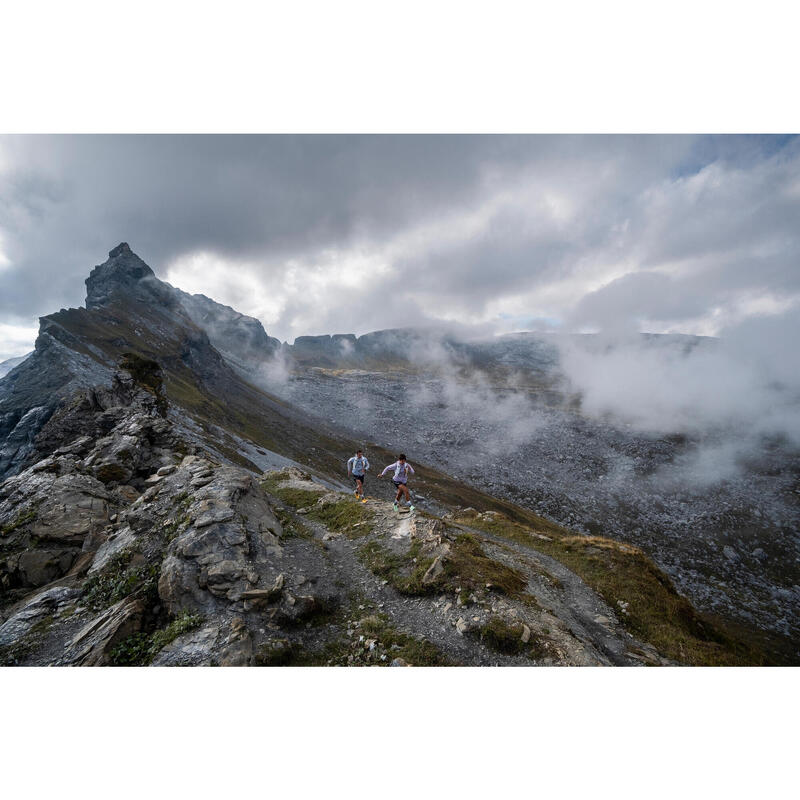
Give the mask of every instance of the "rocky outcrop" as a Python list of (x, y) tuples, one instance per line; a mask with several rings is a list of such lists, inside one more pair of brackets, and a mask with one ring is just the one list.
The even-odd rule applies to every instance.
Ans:
[[(78, 395), (41, 433), (52, 453), (0, 485), (0, 608), (6, 608), (0, 638), (6, 664), (33, 657), (35, 663), (101, 665), (141, 656), (141, 648), (167, 644), (164, 631), (175, 620), (214, 619), (215, 636), (202, 639), (212, 648), (205, 654), (209, 662), (234, 665), (250, 663), (253, 647), (251, 630), (241, 617), (255, 606), (243, 598), (248, 591), (268, 590), (274, 614), (282, 601), (282, 528), (260, 483), (243, 469), (195, 455), (180, 455), (186, 446), (154, 405), (153, 397), (125, 375), (116, 375), (111, 385)], [(291, 584), (295, 618), (307, 616), (316, 599), (305, 600)], [(31, 596), (32, 588), (56, 581), (64, 583)]]
[(66, 575), (82, 554), (96, 551), (103, 541), (111, 517), (145, 489), (148, 476), (175, 461), (174, 448), (180, 444), (170, 425), (159, 413), (157, 398), (127, 375), (116, 374), (108, 387), (102, 386), (79, 392), (51, 416), (33, 442), (32, 453), (43, 456), (30, 467), (0, 484), (0, 590), (12, 598)]
[(167, 609), (175, 615), (184, 609), (208, 615), (230, 602), (241, 601), (246, 592), (260, 585), (271, 586), (274, 582), (281, 553), (280, 540), (281, 526), (273, 514), (263, 491), (251, 476), (233, 467), (213, 467), (205, 460), (191, 456), (186, 458), (178, 471), (166, 478), (160, 492), (168, 491), (168, 487), (190, 487), (199, 477), (211, 479), (195, 490), (186, 506), (184, 522), (167, 549), (158, 584), (159, 594)]
[(171, 288), (156, 278), (151, 268), (131, 250), (127, 243), (121, 243), (109, 252), (109, 258), (102, 264), (95, 267), (85, 282), (87, 287), (86, 308), (90, 310), (99, 308), (121, 298), (124, 302), (137, 301), (169, 307), (177, 306), (177, 300)]
[(142, 598), (126, 598), (113, 605), (98, 616), (90, 620), (67, 644), (66, 651), (57, 663), (63, 665), (88, 666), (104, 666), (109, 664), (114, 647), (140, 630), (145, 604)]

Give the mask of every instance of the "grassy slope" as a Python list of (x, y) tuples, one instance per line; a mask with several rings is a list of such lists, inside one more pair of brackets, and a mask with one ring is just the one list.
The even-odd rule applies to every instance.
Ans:
[[(794, 649), (780, 638), (714, 621), (698, 613), (687, 600), (678, 595), (667, 576), (646, 556), (636, 548), (605, 539), (578, 536), (510, 502), (484, 494), (430, 467), (417, 466), (416, 487), (445, 506), (497, 511), (504, 516), (489, 527), (492, 532), (525, 543), (557, 558), (578, 574), (616, 609), (617, 599), (630, 603), (628, 616), (622, 618), (633, 634), (650, 642), (667, 656), (689, 664), (744, 664), (787, 663)], [(236, 375), (190, 322), (178, 325), (150, 307), (138, 306), (134, 310), (143, 324), (132, 324), (129, 311), (111, 307), (98, 312), (74, 309), (50, 317), (78, 339), (69, 345), (97, 358), (86, 342), (100, 349), (107, 358), (116, 362), (129, 350), (160, 363), (164, 372), (164, 382), (170, 402), (185, 409), (204, 429), (216, 426), (334, 477), (341, 474), (343, 455), (352, 451), (353, 441), (316, 430), (312, 420)], [(376, 445), (368, 446), (375, 463), (392, 461), (396, 455)], [(253, 467), (232, 448), (225, 454), (244, 466)], [(551, 537), (549, 542), (531, 535), (534, 530)], [(468, 521), (477, 528), (484, 524), (473, 515)]]

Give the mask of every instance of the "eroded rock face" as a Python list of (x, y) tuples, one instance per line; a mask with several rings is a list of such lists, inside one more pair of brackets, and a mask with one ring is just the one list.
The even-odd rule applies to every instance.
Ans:
[[(69, 584), (9, 607), (0, 637), (0, 647), (37, 644), (51, 664), (56, 652), (59, 664), (103, 665), (114, 662), (119, 644), (141, 644), (152, 632), (178, 618), (213, 620), (214, 635), (202, 635), (203, 654), (175, 654), (173, 662), (249, 665), (253, 652), (252, 635), (242, 618), (246, 591), (280, 587), (281, 527), (259, 482), (244, 470), (195, 455), (182, 457), (169, 447), (175, 443), (170, 423), (133, 401), (128, 408), (79, 401), (71, 413), (91, 417), (86, 428), (106, 435), (75, 439), (0, 486), (0, 522), (3, 526), (0, 602), (11, 603), (34, 587), (62, 578)], [(123, 460), (130, 468), (121, 479), (139, 482), (140, 490), (98, 477), (98, 464), (119, 463), (125, 451), (131, 454)], [(62, 621), (60, 617), (66, 598), (79, 610)], [(36, 623), (47, 617), (47, 636), (34, 636)], [(276, 608), (281, 599), (281, 588), (270, 597)], [(57, 646), (52, 643), (57, 636), (65, 637)]]
[[(253, 478), (239, 469), (231, 467), (217, 467), (208, 483), (195, 490), (186, 508), (183, 526), (167, 550), (159, 582), (159, 595), (172, 614), (187, 609), (207, 614), (219, 607), (220, 602), (242, 600), (242, 594), (263, 582), (273, 583), (277, 573), (271, 562), (280, 556), (280, 524), (272, 512), (263, 490)], [(164, 479), (167, 487), (191, 487), (196, 475), (209, 471), (209, 462), (189, 455), (175, 473)]]
[(243, 374), (248, 375), (258, 371), (258, 367), (275, 359), (281, 353), (281, 344), (278, 339), (268, 336), (259, 320), (240, 313), (229, 307), (218, 303), (201, 294), (191, 295), (179, 290), (174, 290), (183, 309), (194, 323), (207, 334), (212, 344), (225, 358), (231, 365)]
[(63, 399), (72, 395), (75, 391), (110, 382), (113, 371), (88, 356), (75, 345), (74, 338), (60, 326), (47, 318), (42, 318), (34, 353), (8, 375), (0, 381), (0, 479), (16, 473), (37, 459), (37, 436), (59, 407)]
[(64, 665), (103, 666), (109, 663), (112, 649), (127, 637), (139, 631), (145, 607), (144, 601), (140, 598), (127, 598), (120, 601), (87, 623), (73, 638), (67, 645), (67, 649), (59, 663)]
[(219, 624), (212, 623), (182, 635), (162, 649), (153, 662), (153, 666), (210, 666), (214, 662), (215, 654), (219, 648), (221, 629)]
[(44, 585), (66, 574), (80, 555), (84, 547), (100, 536), (115, 505), (114, 498), (99, 481), (89, 475), (77, 473), (75, 458), (65, 456), (45, 461), (6, 481), (0, 488), (0, 527), (3, 533), (0, 543), (0, 600), (6, 595), (13, 597), (28, 589)]
[(172, 449), (177, 441), (168, 422), (159, 415), (154, 396), (138, 387), (130, 378), (117, 374), (110, 387), (100, 387), (79, 393), (54, 414), (40, 432), (36, 441), (36, 452), (46, 451), (47, 455), (0, 485), (0, 601), (16, 598), (26, 590), (47, 584), (66, 574), (83, 554), (95, 552), (110, 535), (111, 517), (139, 496), (145, 487), (146, 477), (177, 459)]

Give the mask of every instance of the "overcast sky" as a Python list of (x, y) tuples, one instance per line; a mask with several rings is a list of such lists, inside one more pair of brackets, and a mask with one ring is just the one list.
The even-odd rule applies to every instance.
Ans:
[(261, 319), (270, 334), (291, 341), (296, 335), (370, 330), (439, 321), (460, 322), (500, 331), (555, 327), (565, 330), (624, 329), (716, 334), (753, 316), (797, 314), (800, 299), (800, 139), (788, 137), (428, 136), (164, 136), (0, 136), (0, 359), (25, 352), (33, 346), (38, 316), (84, 303), (84, 279), (115, 244), (126, 240), (162, 279), (193, 293), (200, 292)]

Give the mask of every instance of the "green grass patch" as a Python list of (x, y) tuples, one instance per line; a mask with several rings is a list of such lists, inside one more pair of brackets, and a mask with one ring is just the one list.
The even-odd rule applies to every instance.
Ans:
[(324, 492), (320, 491), (277, 486), (273, 488), (265, 487), (270, 494), (272, 494), (288, 505), (294, 508), (304, 508), (314, 505)]
[(435, 558), (431, 556), (423, 556), (421, 542), (415, 540), (405, 553), (397, 553), (376, 542), (368, 542), (359, 552), (362, 560), (373, 573), (386, 580), (401, 594), (419, 596), (460, 588), (465, 602), (469, 592), (489, 589), (513, 598), (522, 599), (529, 597), (523, 592), (528, 582), (521, 573), (487, 556), (476, 537), (469, 534), (461, 534), (451, 543), (450, 552), (443, 561), (443, 572), (435, 579), (425, 584), (422, 580)]
[(89, 577), (84, 583), (83, 603), (92, 610), (99, 610), (109, 607), (120, 600), (133, 594), (144, 597), (154, 597), (157, 593), (157, 585), (159, 574), (158, 566), (149, 564), (139, 565), (130, 565), (135, 553), (130, 550), (125, 550), (111, 557), (103, 570)]
[(656, 566), (639, 548), (602, 537), (580, 536), (554, 525), (548, 525), (545, 530), (529, 527), (498, 514), (489, 519), (471, 513), (459, 519), (466, 524), (516, 541), (555, 558), (577, 574), (616, 611), (620, 600), (628, 603), (627, 614), (618, 613), (621, 622), (630, 633), (653, 646), (667, 658), (693, 665), (758, 665), (767, 663), (765, 653), (755, 645), (740, 639), (735, 639), (700, 615), (687, 599), (678, 594), (667, 575)]
[(287, 640), (268, 643), (260, 649), (255, 661), (262, 666), (390, 666), (393, 659), (401, 658), (412, 666), (447, 666), (453, 664), (432, 642), (401, 632), (392, 626), (384, 614), (362, 618), (358, 631), (368, 639), (376, 638), (378, 646), (374, 653), (364, 650), (361, 642), (342, 637), (327, 642), (321, 647), (314, 649), (306, 649)]
[(436, 646), (426, 639), (420, 639), (397, 630), (390, 623), (386, 615), (381, 614), (362, 619), (360, 625), (360, 629), (365, 636), (374, 637), (390, 654), (392, 658), (387, 657), (387, 664), (394, 658), (401, 658), (410, 664), (416, 666), (446, 666), (452, 663)]
[(7, 536), (16, 530), (34, 521), (37, 516), (37, 509), (33, 508), (21, 513), (10, 523), (0, 528), (0, 536)]
[(370, 532), (369, 522), (373, 514), (361, 503), (354, 499), (344, 498), (337, 501), (314, 506), (308, 513), (307, 517), (315, 520), (326, 526), (330, 531), (344, 533), (350, 536), (356, 536), (365, 535)]
[(401, 594), (413, 596), (420, 596), (442, 591), (439, 582), (423, 584), (422, 579), (434, 559), (421, 556), (421, 545), (417, 540), (404, 554), (396, 553), (376, 542), (368, 542), (359, 551), (359, 555), (367, 567), (377, 576), (387, 580), (390, 585)]
[(110, 656), (110, 663), (114, 666), (144, 666), (150, 664), (160, 651), (180, 635), (196, 628), (203, 622), (203, 617), (183, 612), (166, 626), (151, 633), (139, 633), (133, 634), (125, 639), (112, 649)]
[(305, 539), (315, 539), (314, 534), (312, 530), (301, 521), (297, 519), (288, 511), (278, 507), (274, 507), (273, 511), (281, 525), (283, 533), (281, 538), (290, 538), (297, 537)]
[(458, 586), (467, 587), (474, 590), (488, 588), (512, 598), (521, 598), (528, 581), (520, 572), (487, 556), (478, 539), (473, 535), (466, 533), (458, 535), (451, 547), (451, 552), (444, 564), (443, 582), (454, 588)]
[(488, 622), (470, 631), (470, 635), (478, 639), (490, 648), (498, 652), (510, 655), (520, 655), (525, 651), (526, 647), (521, 638), (523, 628), (521, 624), (511, 624), (499, 617), (491, 617)]
[(468, 635), (479, 640), (492, 650), (508, 655), (522, 655), (536, 659), (542, 658), (548, 654), (543, 642), (532, 635), (527, 643), (522, 641), (523, 627), (522, 623), (511, 623), (500, 617), (490, 617), (486, 623), (470, 631)]

